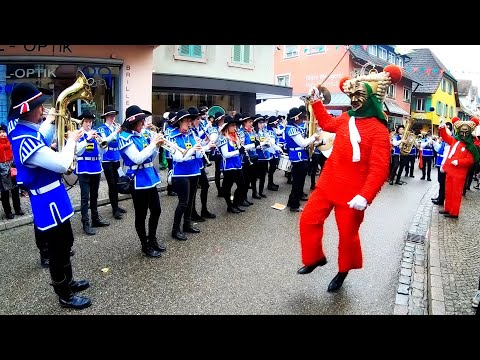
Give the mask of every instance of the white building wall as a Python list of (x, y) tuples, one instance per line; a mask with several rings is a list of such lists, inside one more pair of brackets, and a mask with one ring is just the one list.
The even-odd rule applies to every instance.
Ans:
[(181, 75), (215, 78), (269, 84), (274, 84), (274, 45), (253, 45), (253, 68), (246, 68), (236, 67), (231, 65), (232, 51), (233, 45), (205, 45), (205, 52), (206, 62), (180, 60), (175, 59), (176, 49), (180, 45), (160, 45), (154, 51), (153, 55), (154, 59), (153, 68), (154, 73), (172, 74)]

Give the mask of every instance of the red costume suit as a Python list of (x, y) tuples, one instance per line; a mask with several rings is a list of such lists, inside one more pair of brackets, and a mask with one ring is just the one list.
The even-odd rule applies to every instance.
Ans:
[(300, 230), (302, 257), (302, 262), (306, 265), (312, 265), (325, 257), (322, 246), (323, 230), (324, 222), (334, 207), (339, 234), (338, 264), (339, 272), (347, 272), (351, 269), (357, 269), (362, 268), (363, 262), (359, 233), (359, 229), (364, 217), (364, 212), (349, 207), (347, 203), (357, 195), (362, 195), (369, 205), (378, 193), (389, 175), (390, 151), (391, 147), (388, 129), (380, 120), (374, 117), (367, 117), (355, 119), (355, 124), (361, 139), (359, 143), (360, 151), (360, 160), (355, 163), (352, 159), (353, 153), (349, 125), (350, 116), (345, 111), (340, 117), (334, 118), (326, 111), (322, 102), (317, 100), (311, 105), (318, 123), (323, 130), (336, 134), (332, 152), (322, 171), (316, 187), (305, 206), (300, 219)]
[[(445, 127), (441, 127), (439, 130), (439, 134), (446, 143), (450, 145), (450, 151), (445, 162), (442, 167), (446, 174), (445, 191), (445, 199), (444, 212), (448, 213), (453, 216), (457, 216), (459, 215), (462, 198), (462, 194), (465, 181), (468, 172), (470, 168), (474, 163), (474, 158), (471, 152), (467, 150), (465, 143), (456, 139), (447, 133)], [(451, 163), (455, 160), (459, 161), (456, 166)]]

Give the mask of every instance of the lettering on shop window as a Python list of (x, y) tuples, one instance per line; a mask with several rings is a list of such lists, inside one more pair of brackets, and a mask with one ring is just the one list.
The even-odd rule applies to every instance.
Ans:
[(130, 73), (130, 65), (126, 65), (125, 82), (125, 90), (126, 106), (130, 106), (130, 100), (129, 91), (130, 91), (128, 87), (129, 83)]
[[(54, 53), (72, 53), (71, 49), (70, 48), (71, 45), (23, 45), (24, 50), (28, 52), (39, 52), (43, 50), (47, 50), (52, 49), (50, 50)], [(14, 46), (9, 46), (12, 47), (16, 47)]]

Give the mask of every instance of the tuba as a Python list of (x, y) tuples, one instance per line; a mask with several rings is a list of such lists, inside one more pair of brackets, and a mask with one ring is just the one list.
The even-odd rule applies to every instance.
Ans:
[(411, 129), (412, 125), (414, 121), (410, 116), (405, 116), (404, 119), (406, 120), (405, 125), (404, 132), (402, 136), (402, 140), (406, 140), (406, 142), (400, 144), (400, 154), (404, 156), (409, 155), (413, 147), (416, 143), (417, 139), (417, 137), (413, 132)]
[[(56, 100), (54, 113), (55, 119), (56, 132), (57, 148), (60, 153), (64, 146), (66, 131), (74, 131), (78, 129), (81, 122), (80, 120), (72, 118), (67, 106), (72, 102), (81, 99), (90, 102), (93, 100), (93, 95), (87, 79), (82, 71), (78, 71), (75, 83), (68, 87), (60, 93)], [(75, 168), (75, 157), (65, 174), (70, 175)]]
[[(307, 95), (300, 98), (305, 102), (305, 104), (307, 111), (308, 134), (308, 138), (316, 133), (316, 126), (317, 122), (315, 117), (311, 103), (311, 97)], [(333, 134), (328, 132), (322, 131), (321, 136), (322, 139), (325, 138), (327, 139), (327, 145), (321, 145), (319, 148), (322, 152), (330, 149), (333, 145)], [(323, 86), (319, 86), (318, 90), (322, 99), (322, 104), (329, 104), (331, 100), (331, 95), (328, 89)], [(316, 146), (314, 145), (310, 147), (309, 153), (311, 157), (313, 152)]]

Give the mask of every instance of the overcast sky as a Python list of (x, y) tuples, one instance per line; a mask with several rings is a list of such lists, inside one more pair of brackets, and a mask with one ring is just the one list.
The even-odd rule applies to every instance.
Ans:
[(404, 49), (429, 48), (435, 55), (447, 68), (457, 80), (472, 80), (477, 86), (480, 85), (480, 45), (397, 45), (398, 48)]

